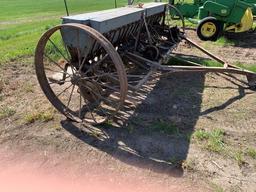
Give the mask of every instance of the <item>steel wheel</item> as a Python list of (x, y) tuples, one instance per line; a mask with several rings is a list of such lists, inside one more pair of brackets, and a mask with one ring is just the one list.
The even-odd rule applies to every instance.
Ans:
[(40, 39), (36, 49), (35, 58), (35, 65), (37, 77), (40, 85), (46, 96), (56, 109), (70, 119), (79, 122), (85, 122), (93, 124), (99, 124), (104, 122), (110, 117), (114, 115), (122, 106), (127, 93), (127, 79), (123, 63), (118, 53), (112, 45), (102, 34), (87, 26), (79, 24), (63, 24), (55, 27), (47, 31)]

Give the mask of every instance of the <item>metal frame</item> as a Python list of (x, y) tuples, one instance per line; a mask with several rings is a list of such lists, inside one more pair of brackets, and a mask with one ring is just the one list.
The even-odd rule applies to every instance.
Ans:
[[(42, 37), (39, 42), (36, 50), (35, 61), (37, 76), (40, 84), (45, 94), (49, 100), (59, 111), (72, 120), (80, 122), (84, 121), (88, 123), (96, 124), (104, 122), (116, 113), (125, 102), (125, 98), (128, 89), (132, 91), (137, 91), (143, 87), (150, 79), (179, 72), (197, 72), (204, 73), (211, 72), (240, 74), (246, 76), (251, 87), (256, 87), (256, 74), (250, 71), (228, 64), (218, 57), (201, 47), (185, 36), (184, 25), (181, 31), (178, 26), (170, 26), (166, 24), (169, 14), (170, 9), (174, 9), (177, 13), (182, 24), (184, 24), (184, 19), (177, 9), (171, 5), (166, 5), (164, 12), (149, 16), (144, 12), (137, 21), (103, 34), (88, 26), (76, 23), (64, 24), (53, 28), (47, 31)], [(197, 63), (189, 62), (195, 66), (184, 66), (166, 65), (170, 54), (177, 46), (182, 41), (186, 41), (190, 44), (209, 56), (213, 59), (223, 64), (223, 67), (206, 67)], [(88, 108), (97, 101), (97, 108), (103, 100), (109, 100), (109, 96), (113, 94), (119, 99), (112, 104), (119, 103), (113, 112), (104, 114), (103, 120), (99, 120), (94, 117), (94, 111), (86, 110), (91, 114), (91, 118), (86, 118), (82, 116), (84, 107)], [(63, 39), (63, 35), (64, 31), (73, 32), (73, 37), (76, 37), (79, 46), (81, 33), (85, 33), (94, 43), (84, 46), (90, 48), (85, 54), (80, 47), (75, 47), (66, 43)], [(60, 86), (66, 83), (66, 77), (73, 88), (68, 100), (68, 105), (65, 105), (54, 91), (55, 87), (50, 86), (55, 82)], [(62, 68), (57, 61), (55, 61), (47, 55), (46, 46), (49, 42), (54, 45), (55, 49), (65, 58), (65, 68)], [(51, 40), (51, 36), (58, 30), (61, 32), (66, 52), (70, 55), (70, 59), (66, 59), (61, 52)], [(49, 67), (49, 59), (53, 64), (53, 66), (61, 68), (60, 73), (64, 74), (61, 80), (51, 81), (52, 78), (47, 77), (46, 71)], [(73, 93), (74, 87), (78, 87), (77, 91), (80, 95), (80, 106), (77, 111), (71, 110), (69, 105)], [(82, 106), (82, 97), (86, 102)], [(73, 73), (67, 71), (70, 67)], [(47, 56), (47, 62), (43, 59)], [(116, 88), (117, 84), (120, 87)], [(101, 94), (104, 92), (108, 94)]]
[[(138, 35), (137, 33), (136, 41), (133, 52), (128, 52), (128, 51), (124, 53), (125, 57), (131, 61), (136, 63), (140, 62), (150, 69), (146, 75), (142, 76), (141, 80), (139, 81), (137, 85), (133, 86), (128, 86), (134, 91), (138, 91), (151, 77), (155, 77), (153, 72), (161, 71), (163, 76), (177, 72), (197, 72), (206, 73), (211, 72), (226, 73), (230, 73), (243, 75), (247, 76), (248, 84), (251, 88), (255, 88), (256, 84), (256, 74), (248, 70), (229, 64), (222, 59), (205, 49), (187, 37), (186, 37), (185, 33), (179, 33), (180, 39), (185, 41), (189, 44), (198, 49), (210, 57), (214, 60), (224, 65), (221, 67), (207, 67), (195, 62), (188, 62), (191, 64), (196, 66), (183, 66), (171, 65), (165, 66), (163, 61), (152, 61), (144, 57), (137, 54), (136, 52), (139, 39), (140, 35), (142, 32), (141, 30), (144, 24), (146, 30), (145, 30), (149, 40), (149, 44), (151, 44), (151, 36), (147, 26), (148, 26), (146, 19), (142, 17), (140, 25), (140, 29)], [(175, 10), (180, 17), (181, 20), (185, 20), (182, 15), (173, 5), (167, 5)]]

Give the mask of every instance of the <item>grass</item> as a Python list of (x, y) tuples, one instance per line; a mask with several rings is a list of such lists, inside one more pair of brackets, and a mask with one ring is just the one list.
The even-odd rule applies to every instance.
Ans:
[[(27, 0), (1, 0), (0, 13), (0, 65), (13, 60), (17, 60), (22, 57), (27, 56), (33, 56), (36, 45), (42, 33), (53, 26), (61, 23), (60, 17), (66, 15), (63, 0), (43, 0), (39, 1)], [(76, 1), (67, 0), (71, 15), (74, 14), (106, 9), (114, 8), (114, 0), (97, 0), (99, 1), (91, 0), (74, 0)], [(128, 2), (125, 0), (118, 0), (118, 6), (123, 6)]]
[(192, 138), (197, 141), (200, 147), (209, 151), (209, 152), (213, 152), (221, 154), (227, 157), (229, 157), (236, 161), (237, 163), (240, 167), (246, 163), (245, 159), (245, 155), (250, 157), (254, 159), (256, 159), (256, 148), (250, 147), (246, 149), (238, 149), (231, 146), (228, 146), (224, 141), (225, 132), (223, 130), (219, 129), (214, 129), (210, 131), (207, 131), (202, 129), (198, 129), (193, 133)]
[(4, 87), (4, 83), (2, 79), (0, 79), (0, 93), (3, 91)]
[(202, 142), (201, 146), (211, 152), (221, 153), (222, 152), (225, 150), (224, 136), (225, 132), (223, 130), (219, 129), (214, 129), (210, 131), (206, 131), (201, 129), (194, 131), (193, 138), (195, 138), (198, 142)]
[(210, 42), (216, 45), (223, 46), (234, 46), (235, 44), (236, 43), (232, 40), (228, 39), (224, 37), (220, 37), (216, 42)]
[(185, 159), (187, 160), (183, 161), (182, 166), (183, 169), (191, 172), (196, 170), (196, 165), (197, 167), (198, 163), (196, 159), (191, 158), (189, 159)]
[[(223, 64), (220, 63), (214, 60), (201, 58), (188, 57), (180, 56), (174, 56), (176, 57), (171, 57), (171, 58), (168, 63), (168, 64), (175, 65), (193, 65), (192, 63), (200, 64), (204, 66), (211, 67), (223, 67)], [(256, 73), (256, 64), (245, 64), (238, 62), (233, 65), (235, 65), (240, 68), (248, 70)]]
[(224, 189), (219, 185), (212, 182), (209, 183), (213, 191), (214, 192), (224, 192)]
[(36, 112), (38, 111), (34, 112), (28, 113), (24, 118), (26, 124), (30, 124), (35, 122), (37, 121), (46, 122), (50, 121), (54, 119), (54, 110), (45, 110), (47, 111)]
[(200, 129), (195, 131), (193, 136), (195, 136), (193, 137), (200, 141), (207, 140), (209, 139), (210, 135), (210, 133), (204, 130)]
[[(64, 15), (66, 14), (64, 5), (63, 0), (42, 0), (38, 1), (28, 0), (1, 0), (0, 15), (0, 21), (12, 20), (16, 19), (27, 18), (37, 17), (37, 19), (41, 19), (43, 17), (51, 15)], [(70, 13), (82, 12), (86, 12), (96, 10), (100, 10), (114, 7), (114, 0), (97, 0), (99, 1), (91, 0), (67, 0), (68, 5)], [(118, 0), (118, 6), (124, 5), (128, 1), (124, 0)]]
[(199, 64), (210, 67), (221, 67), (224, 65), (214, 60), (207, 59), (201, 58), (191, 57), (187, 57), (175, 55), (175, 57), (171, 57), (171, 58), (168, 63), (168, 64), (175, 65), (193, 65), (193, 63), (198, 64)]
[(34, 85), (28, 82), (29, 83), (24, 84), (23, 87), (24, 91), (27, 93), (33, 93), (34, 91)]
[(196, 28), (197, 26), (197, 24), (190, 22), (190, 21), (186, 19), (184, 20), (185, 22), (185, 27), (192, 28)]
[(7, 106), (3, 106), (5, 107), (0, 108), (0, 120), (11, 116), (15, 114), (17, 112), (12, 108)]
[(256, 159), (256, 148), (249, 147), (246, 151), (246, 155), (250, 156), (251, 158)]
[(50, 24), (54, 25), (58, 24), (58, 20), (56, 19), (52, 19), (54, 20), (38, 21), (32, 21), (25, 24), (20, 24), (8, 27), (8, 28), (0, 30), (0, 53), (1, 57), (0, 60), (0, 64), (8, 61), (18, 59), (19, 57), (28, 56), (32, 56), (34, 53), (35, 48), (41, 34), (45, 31), (45, 27)]
[(256, 64), (244, 64), (237, 62), (235, 65), (241, 68), (251, 71), (256, 73)]
[(161, 132), (161, 133), (169, 135), (179, 135), (180, 133), (178, 127), (174, 124), (170, 122), (158, 121), (157, 121), (153, 123), (151, 129), (153, 131)]
[(237, 162), (239, 166), (241, 166), (245, 163), (244, 156), (244, 155), (243, 151), (239, 150), (237, 151), (235, 151), (233, 155), (233, 157)]
[(103, 128), (112, 128), (114, 125), (114, 121), (111, 119), (109, 119), (102, 124)]

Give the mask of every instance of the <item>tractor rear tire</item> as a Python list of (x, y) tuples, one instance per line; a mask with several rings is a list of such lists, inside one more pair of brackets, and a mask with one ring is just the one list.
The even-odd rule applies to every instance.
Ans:
[(222, 33), (223, 31), (223, 24), (215, 18), (213, 17), (207, 17), (203, 19), (202, 19), (199, 24), (196, 31), (197, 31), (197, 35), (201, 40), (206, 41), (216, 41)]

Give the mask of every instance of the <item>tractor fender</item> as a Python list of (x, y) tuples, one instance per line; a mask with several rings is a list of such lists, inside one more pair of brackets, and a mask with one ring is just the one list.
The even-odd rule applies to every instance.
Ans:
[(204, 9), (211, 13), (216, 14), (220, 16), (223, 16), (224, 17), (229, 15), (231, 11), (229, 7), (219, 3), (211, 1), (206, 1), (203, 6), (203, 10)]

